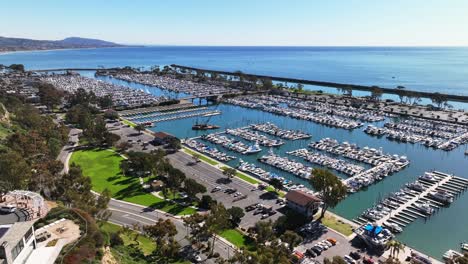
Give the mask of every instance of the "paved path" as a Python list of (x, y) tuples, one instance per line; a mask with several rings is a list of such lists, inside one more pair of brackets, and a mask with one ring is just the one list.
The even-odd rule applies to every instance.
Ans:
[(68, 144), (63, 147), (60, 152), (57, 158), (57, 160), (61, 161), (64, 165), (64, 167), (61, 173), (67, 173), (69, 169), (69, 160), (74, 149), (78, 144), (79, 140), (79, 134), (80, 134), (82, 130), (80, 129), (73, 128), (69, 130), (68, 138), (69, 136), (68, 143)]
[[(132, 225), (137, 224), (141, 226), (148, 225), (152, 225), (156, 223), (158, 219), (170, 219), (176, 226), (178, 233), (175, 238), (183, 247), (190, 245), (189, 241), (185, 238), (188, 234), (190, 230), (184, 224), (182, 219), (174, 217), (166, 213), (130, 203), (112, 199), (109, 203), (109, 209), (112, 213), (112, 214), (108, 221), (118, 225), (132, 227)], [(214, 250), (225, 258), (231, 257), (234, 250), (234, 247), (222, 240), (218, 239)], [(214, 263), (213, 259), (206, 259), (206, 255), (204, 258), (205, 259), (204, 263)]]

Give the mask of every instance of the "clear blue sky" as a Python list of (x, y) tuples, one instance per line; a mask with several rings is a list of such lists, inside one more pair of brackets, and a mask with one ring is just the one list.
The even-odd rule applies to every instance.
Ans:
[(75, 36), (97, 38), (121, 43), (173, 45), (238, 45), (345, 46), (468, 46), (468, 1), (464, 0), (272, 0), (116, 0), (109, 1), (91, 0), (70, 1), (66, 0), (19, 0), (17, 1), (2, 1), (0, 9), (0, 36), (33, 38), (38, 39), (61, 39), (68, 36)]

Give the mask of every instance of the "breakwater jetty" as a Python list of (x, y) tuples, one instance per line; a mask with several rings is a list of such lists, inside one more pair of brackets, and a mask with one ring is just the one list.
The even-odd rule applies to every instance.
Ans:
[[(254, 77), (258, 79), (270, 79), (273, 81), (293, 83), (319, 86), (336, 88), (343, 89), (349, 89), (354, 90), (371, 92), (378, 88), (382, 93), (400, 95), (411, 95), (417, 97), (430, 98), (434, 96), (434, 93), (402, 89), (388, 88), (373, 86), (369, 86), (353, 84), (340, 83), (330, 82), (283, 77), (263, 75), (235, 72), (215, 70), (191, 67), (182, 65), (172, 64), (171, 66), (174, 68), (195, 71), (199, 71), (203, 72), (220, 74), (234, 76), (238, 76), (241, 74), (247, 77)], [(468, 102), (468, 96), (448, 94), (439, 93), (438, 95), (443, 97), (447, 100), (451, 101), (464, 102)]]

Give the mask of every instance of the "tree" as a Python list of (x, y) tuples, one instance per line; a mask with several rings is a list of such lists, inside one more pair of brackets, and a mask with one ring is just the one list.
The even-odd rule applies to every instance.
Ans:
[(108, 204), (111, 199), (112, 194), (109, 189), (105, 188), (101, 193), (98, 198), (96, 202), (96, 209), (100, 211), (100, 210), (104, 210), (107, 209), (108, 205)]
[(172, 198), (176, 198), (175, 197), (176, 192), (180, 189), (182, 184), (186, 178), (185, 174), (182, 171), (178, 170), (180, 169), (170, 168), (166, 182), (166, 186), (171, 190), (174, 197)]
[(104, 114), (104, 117), (111, 120), (117, 120), (119, 117), (118, 112), (112, 109), (108, 109)]
[(82, 172), (80, 167), (73, 164), (70, 167), (69, 172), (63, 175), (62, 178), (57, 186), (57, 196), (67, 205), (81, 209), (91, 213), (95, 208), (96, 200), (94, 196), (91, 192), (91, 182), (90, 178), (82, 175)]
[(180, 139), (179, 139), (175, 137), (170, 137), (167, 142), (168, 149), (169, 148), (174, 149), (176, 150), (181, 149), (181, 143)]
[(226, 177), (230, 180), (235, 176), (237, 171), (236, 170), (236, 169), (228, 167), (223, 167), (223, 175), (228, 176)]
[(269, 78), (265, 78), (261, 80), (262, 84), (262, 89), (267, 90), (271, 90), (273, 88), (273, 84), (271, 79)]
[(210, 213), (207, 218), (205, 223), (207, 226), (208, 232), (211, 234), (212, 238), (211, 251), (210, 256), (213, 252), (215, 243), (217, 238), (217, 234), (221, 233), (221, 232), (230, 227), (230, 217), (228, 212), (222, 203), (218, 203), (214, 204), (211, 208)]
[(207, 195), (203, 195), (200, 202), (199, 203), (199, 208), (206, 209), (210, 209), (216, 202), (211, 196)]
[(339, 202), (345, 198), (347, 193), (347, 189), (343, 182), (338, 177), (328, 170), (324, 169), (315, 168), (312, 172), (312, 176), (310, 179), (310, 183), (314, 189), (320, 193), (320, 197), (323, 202), (322, 211), (319, 219), (323, 218), (327, 209), (330, 208), (334, 208)]
[(88, 106), (97, 102), (97, 98), (95, 94), (91, 91), (87, 92), (84, 88), (80, 88), (75, 91), (75, 93), (70, 96), (69, 95), (68, 101), (71, 106), (81, 105), (86, 106)]
[(302, 83), (298, 83), (297, 85), (297, 89), (300, 93), (301, 91), (302, 93), (304, 86)]
[(245, 215), (244, 211), (242, 208), (233, 206), (227, 210), (230, 216), (231, 227), (234, 228), (238, 227), (239, 223), (240, 225), (241, 220)]
[(288, 244), (288, 247), (291, 252), (292, 252), (294, 248), (295, 247), (301, 243), (303, 239), (302, 238), (301, 236), (294, 232), (289, 230), (288, 230), (279, 238), (284, 242)]
[(137, 124), (135, 127), (135, 128), (139, 133), (141, 136), (142, 132), (143, 131), (145, 130), (145, 126), (142, 124)]
[(256, 234), (256, 243), (259, 244), (264, 244), (265, 242), (273, 240), (275, 237), (271, 221), (260, 221), (255, 223), (254, 230)]
[(275, 192), (278, 192), (278, 190), (282, 190), (283, 188), (283, 183), (280, 179), (276, 178), (271, 178), (269, 182), (271, 186), (273, 186), (275, 190)]
[(40, 83), (37, 85), (38, 91), (38, 95), (40, 99), (41, 104), (45, 105), (46, 106), (50, 109), (52, 109), (57, 106), (61, 104), (64, 96), (64, 93), (61, 91), (56, 89), (53, 85), (46, 83)]
[(347, 264), (347, 262), (340, 256), (334, 256), (331, 261), (329, 258), (324, 258), (323, 263), (326, 264)]
[(387, 246), (391, 251), (391, 257), (394, 258), (398, 258), (398, 256), (400, 252), (400, 250), (404, 250), (404, 245), (400, 242), (395, 240), (391, 240), (387, 242)]
[(196, 196), (197, 194), (206, 192), (207, 190), (205, 186), (200, 184), (196, 181), (194, 179), (188, 178), (184, 180), (184, 189), (190, 199), (192, 200), (196, 199)]
[(193, 153), (192, 156), (192, 158), (196, 164), (197, 163), (200, 162), (200, 157), (202, 156), (198, 153)]
[(146, 235), (155, 240), (157, 245), (161, 244), (161, 241), (168, 238), (173, 237), (177, 234), (177, 230), (176, 227), (172, 221), (168, 219), (164, 220), (160, 218), (159, 218), (156, 224), (148, 226), (143, 226), (143, 231)]
[(21, 156), (18, 152), (9, 150), (5, 153), (0, 153), (0, 182), (6, 182), (5, 191), (13, 189), (25, 189), (31, 176), (31, 168), (26, 162), (23, 156)]
[(207, 227), (207, 225), (203, 224), (206, 221), (207, 217), (206, 215), (202, 215), (198, 213), (183, 218), (184, 224), (190, 231), (188, 235), (190, 240), (196, 242), (200, 242), (206, 238), (210, 237)]
[(380, 100), (383, 94), (383, 90), (380, 87), (376, 86), (372, 86), (371, 89), (372, 87), (371, 93), (371, 97), (372, 99), (377, 101)]
[(112, 107), (113, 103), (112, 97), (111, 95), (107, 95), (105, 96), (99, 97), (97, 101), (98, 101), (99, 106), (103, 109), (107, 109), (111, 107)]
[(447, 103), (447, 96), (443, 94), (436, 92), (437, 93), (433, 93), (430, 98), (432, 102), (433, 103), (434, 103), (440, 108), (442, 108), (442, 106), (446, 101)]

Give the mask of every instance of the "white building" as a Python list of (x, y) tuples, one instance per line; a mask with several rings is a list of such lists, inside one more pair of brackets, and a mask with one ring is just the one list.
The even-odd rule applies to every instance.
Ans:
[(20, 264), (26, 262), (28, 258), (32, 252), (36, 247), (36, 242), (33, 225), (35, 221), (29, 221), (25, 222), (19, 222), (11, 224), (4, 225), (0, 225), (0, 264)]

